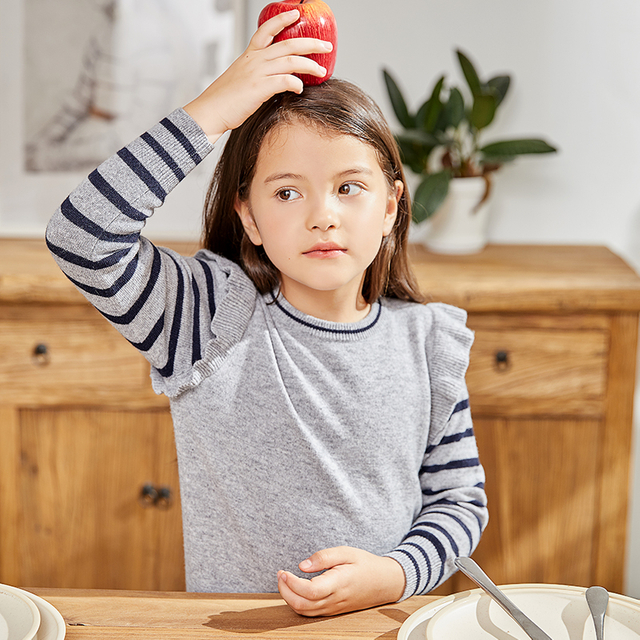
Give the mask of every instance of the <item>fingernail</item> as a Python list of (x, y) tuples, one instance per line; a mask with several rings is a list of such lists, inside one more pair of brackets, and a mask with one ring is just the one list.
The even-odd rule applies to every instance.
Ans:
[(291, 10), (288, 11), (284, 13), (287, 13), (285, 14), (292, 16), (295, 14), (299, 14), (299, 10), (295, 9)]
[(287, 577), (285, 572), (284, 571), (280, 571), (278, 574), (278, 578), (284, 581), (285, 582), (287, 581)]
[(326, 50), (328, 51), (332, 51), (333, 47), (333, 45), (332, 43), (327, 41), (323, 41), (323, 45)]
[(312, 566), (312, 562), (308, 559), (307, 559), (303, 561), (299, 565), (302, 570), (310, 568)]

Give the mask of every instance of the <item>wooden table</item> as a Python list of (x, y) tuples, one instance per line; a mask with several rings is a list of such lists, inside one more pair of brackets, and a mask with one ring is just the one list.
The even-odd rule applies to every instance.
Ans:
[(333, 617), (307, 618), (295, 614), (277, 594), (201, 594), (178, 592), (156, 592), (97, 590), (43, 589), (28, 589), (48, 601), (61, 613), (67, 625), (68, 640), (170, 639), (209, 640), (239, 638), (297, 640), (395, 639), (402, 624), (412, 613), (437, 598), (430, 596), (416, 596), (403, 602)]

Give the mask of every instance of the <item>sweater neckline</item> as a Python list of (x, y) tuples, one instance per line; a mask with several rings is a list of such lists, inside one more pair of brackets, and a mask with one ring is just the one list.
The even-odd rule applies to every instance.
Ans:
[(290, 325), (319, 336), (323, 336), (330, 339), (350, 341), (362, 339), (368, 335), (376, 326), (381, 318), (382, 306), (379, 301), (372, 303), (368, 315), (359, 321), (342, 323), (325, 320), (303, 313), (288, 302), (283, 296), (270, 294), (270, 302), (279, 311), (278, 315)]

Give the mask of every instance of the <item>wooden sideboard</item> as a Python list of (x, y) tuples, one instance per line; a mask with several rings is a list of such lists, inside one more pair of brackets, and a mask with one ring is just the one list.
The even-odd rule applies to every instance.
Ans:
[[(412, 257), (421, 288), (433, 298), (466, 308), (475, 337), (467, 379), (478, 447), (486, 471), (490, 521), (474, 557), (497, 583), (541, 582), (589, 586), (598, 583), (617, 593), (623, 590), (634, 386), (640, 304), (640, 279), (622, 260), (602, 246), (489, 246), (481, 254), (465, 256), (440, 256), (414, 246)], [(456, 574), (439, 592), (455, 592), (472, 585), (464, 576)]]
[[(604, 586), (622, 592), (626, 535), (632, 412), (640, 298), (640, 279), (625, 263), (604, 247), (492, 245), (472, 256), (440, 256), (412, 246), (412, 259), (421, 287), (431, 298), (465, 308), (476, 335), (468, 378), (476, 434), (487, 477), (491, 521), (474, 557), (498, 583), (537, 582)], [(0, 581), (21, 586), (161, 590), (183, 590), (184, 576), (177, 467), (168, 402), (151, 391), (146, 362), (84, 299), (63, 276), (40, 241), (0, 239)], [(469, 588), (465, 577), (456, 575), (438, 590), (439, 594)], [(170, 244), (173, 248), (192, 254), (196, 246)]]

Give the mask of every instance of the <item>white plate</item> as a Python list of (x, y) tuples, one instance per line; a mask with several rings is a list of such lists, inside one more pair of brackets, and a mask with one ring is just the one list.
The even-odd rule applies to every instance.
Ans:
[[(6, 585), (0, 585), (0, 588), (25, 597), (33, 602), (37, 608), (40, 614), (40, 624), (33, 640), (64, 640), (66, 633), (66, 625), (62, 616), (57, 609), (47, 601), (40, 597), (27, 591)], [(0, 639), (2, 639), (2, 635), (0, 630)]]
[(0, 585), (0, 640), (30, 640), (34, 638), (40, 624), (40, 613), (35, 603), (22, 592), (16, 592), (14, 588)]
[[(438, 600), (417, 611), (404, 622), (398, 635), (398, 640), (447, 640), (461, 638), (468, 640), (530, 640), (517, 624), (493, 601), (481, 589), (475, 589)], [(559, 585), (530, 584), (526, 585), (509, 585), (501, 587), (525, 613), (555, 640), (593, 640), (595, 636), (592, 620), (584, 596), (585, 588)], [(640, 640), (640, 601), (616, 594), (611, 594), (605, 624), (605, 632), (617, 640)]]

